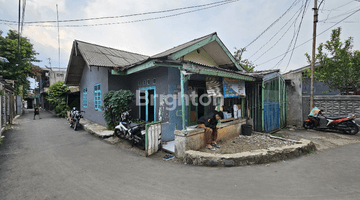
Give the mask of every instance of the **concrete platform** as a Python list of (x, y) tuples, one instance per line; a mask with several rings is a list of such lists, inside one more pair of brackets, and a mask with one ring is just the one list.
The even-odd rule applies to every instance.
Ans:
[(80, 121), (80, 123), (85, 131), (86, 131), (98, 137), (103, 138), (107, 138), (113, 136), (114, 131), (110, 130), (107, 130), (106, 127), (103, 126), (86, 119), (82, 118)]
[(187, 164), (203, 166), (242, 166), (247, 165), (260, 164), (272, 162), (276, 162), (282, 160), (294, 158), (306, 154), (310, 153), (316, 150), (316, 146), (311, 140), (301, 139), (299, 144), (295, 144), (290, 146), (279, 147), (275, 147), (267, 149), (263, 149), (247, 152), (238, 153), (232, 154), (216, 154), (208, 153), (197, 151), (190, 150), (185, 152), (185, 156), (184, 159)]

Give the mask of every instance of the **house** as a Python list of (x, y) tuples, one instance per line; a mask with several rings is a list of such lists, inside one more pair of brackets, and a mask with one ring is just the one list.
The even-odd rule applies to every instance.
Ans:
[(47, 92), (50, 86), (59, 81), (65, 81), (65, 77), (66, 71), (65, 69), (51, 68), (40, 68), (41, 70), (41, 74), (39, 82), (39, 89), (40, 91), (38, 103), (40, 107), (44, 108), (47, 110), (51, 110), (49, 102), (46, 100)]
[[(185, 43), (155, 55), (149, 56), (137, 54), (75, 40), (72, 47), (71, 54), (66, 74), (65, 83), (70, 86), (80, 86), (80, 94), (81, 110), (85, 110), (84, 117), (99, 124), (106, 125), (103, 117), (102, 102), (102, 95), (108, 91), (124, 89), (129, 90), (136, 94), (136, 99), (132, 106), (131, 116), (150, 122), (161, 121), (162, 141), (174, 141), (176, 134), (186, 136), (193, 135), (193, 138), (201, 138), (201, 133), (190, 133), (194, 128), (198, 119), (205, 114), (223, 106), (227, 118), (223, 120), (225, 133), (220, 133), (220, 137), (228, 137), (230, 133), (237, 135), (241, 132), (241, 125), (246, 123), (245, 117), (253, 113), (260, 130), (264, 130), (265, 123), (262, 121), (268, 116), (263, 114), (261, 107), (264, 101), (269, 99), (267, 94), (246, 97), (253, 90), (261, 94), (270, 90), (263, 90), (259, 85), (264, 86), (268, 83), (278, 86), (276, 91), (272, 88), (273, 94), (278, 96), (270, 102), (277, 101), (272, 110), (280, 111), (279, 97), (280, 85), (283, 81), (277, 71), (271, 71), (264, 73), (247, 73), (235, 60), (231, 53), (222, 42), (216, 32)], [(281, 127), (280, 114), (276, 114), (280, 121), (275, 128)], [(248, 105), (253, 105), (253, 110), (247, 109)]]
[[(294, 125), (301, 128), (304, 118), (309, 114), (310, 110), (309, 108), (303, 109), (305, 105), (305, 107), (310, 107), (302, 100), (305, 98), (307, 102), (310, 97), (311, 82), (310, 78), (305, 76), (304, 72), (312, 67), (312, 66), (308, 65), (298, 69), (292, 70), (283, 74), (282, 75), (286, 82), (287, 86), (287, 113), (288, 113), (287, 117), (287, 121), (289, 125)], [(340, 90), (331, 90), (326, 84), (319, 82), (314, 79), (314, 96), (340, 95), (341, 94)], [(315, 67), (319, 67), (319, 63), (315, 63)]]

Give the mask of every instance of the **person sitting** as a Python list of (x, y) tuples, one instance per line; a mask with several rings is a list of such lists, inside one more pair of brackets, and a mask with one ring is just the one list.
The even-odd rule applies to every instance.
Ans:
[(217, 138), (217, 129), (219, 129), (215, 126), (217, 125), (219, 120), (222, 119), (223, 119), (223, 113), (220, 111), (216, 111), (211, 113), (210, 113), (199, 118), (197, 122), (197, 127), (206, 129), (205, 130), (204, 141), (206, 145), (206, 148), (211, 150), (214, 151), (215, 149), (214, 147), (220, 148), (220, 146), (218, 146), (216, 142)]

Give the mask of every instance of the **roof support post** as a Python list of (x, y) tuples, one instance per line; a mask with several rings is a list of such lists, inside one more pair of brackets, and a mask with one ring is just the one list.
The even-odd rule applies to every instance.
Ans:
[(184, 89), (185, 77), (183, 73), (182, 72), (181, 68), (179, 68), (180, 74), (181, 93), (181, 97), (182, 113), (182, 131), (184, 132), (186, 131), (185, 122), (185, 102), (184, 93), (185, 93)]
[(281, 101), (281, 92), (282, 94), (281, 80), (279, 76), (278, 79), (278, 96), (279, 96), (278, 100), (280, 109), (279, 118), (280, 118), (279, 121), (279, 128), (281, 128), (281, 118), (282, 120), (281, 113), (282, 113), (281, 106), (282, 102)]
[(262, 111), (262, 129), (263, 133), (265, 129), (264, 130), (265, 125), (264, 116), (264, 109), (265, 111), (264, 106), (264, 98), (265, 100), (264, 96), (265, 92), (264, 93), (265, 87), (265, 83), (263, 79), (262, 84), (262, 107), (261, 105)]

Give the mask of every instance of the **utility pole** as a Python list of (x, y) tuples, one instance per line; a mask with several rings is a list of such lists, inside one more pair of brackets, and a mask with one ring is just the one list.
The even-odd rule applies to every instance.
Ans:
[(314, 9), (313, 7), (314, 13), (313, 30), (313, 36), (312, 53), (311, 71), (311, 85), (310, 102), (310, 112), (314, 106), (314, 75), (315, 59), (316, 41), (316, 27), (318, 20), (318, 15), (317, 0), (314, 0)]
[(58, 50), (59, 64), (59, 73), (60, 71), (60, 42), (59, 27), (59, 23), (58, 19), (59, 21), (58, 8), (58, 4), (56, 4), (57, 16), (57, 21), (58, 35)]
[(19, 0), (19, 6), (18, 13), (19, 11), (18, 16), (18, 52), (20, 56), (20, 25), (21, 11), (21, 0)]
[[(51, 58), (46, 58), (49, 60), (50, 70), (50, 76), (48, 77), (51, 77), (51, 73), (55, 74), (54, 75), (54, 79), (56, 84), (56, 75), (54, 71), (52, 70), (51, 63)], [(49, 78), (49, 82), (51, 86), (50, 80)]]

